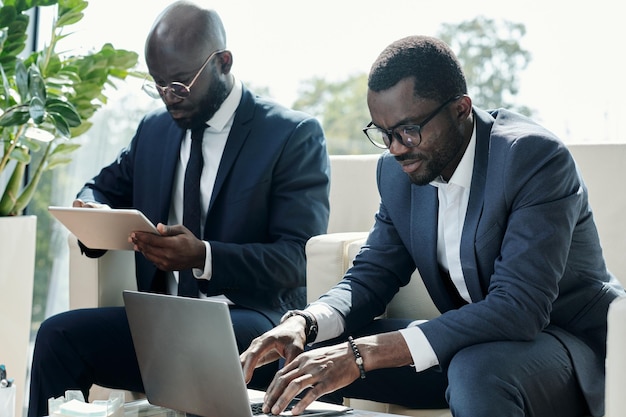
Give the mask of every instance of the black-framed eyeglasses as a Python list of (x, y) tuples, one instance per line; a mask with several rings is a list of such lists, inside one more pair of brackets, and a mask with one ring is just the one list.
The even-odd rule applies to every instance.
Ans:
[(175, 81), (170, 83), (165, 86), (162, 86), (149, 79), (145, 79), (141, 89), (151, 97), (157, 99), (166, 96), (168, 92), (178, 98), (184, 99), (190, 96), (191, 88), (194, 84), (211, 59), (218, 54), (226, 51), (223, 49), (221, 50), (217, 50), (211, 53), (200, 68), (189, 84), (190, 85), (185, 85), (184, 83)]
[(444, 102), (431, 113), (419, 124), (407, 124), (399, 125), (389, 130), (374, 126), (374, 122), (370, 122), (363, 130), (364, 133), (373, 145), (382, 149), (388, 149), (391, 145), (393, 138), (404, 146), (410, 148), (419, 146), (422, 140), (421, 129), (449, 104), (459, 99), (463, 95), (457, 95)]

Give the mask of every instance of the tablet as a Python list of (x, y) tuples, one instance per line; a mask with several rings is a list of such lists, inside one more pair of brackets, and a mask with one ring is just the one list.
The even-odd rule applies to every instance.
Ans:
[(137, 209), (122, 209), (63, 207), (50, 206), (47, 210), (68, 229), (86, 246), (91, 249), (124, 250), (133, 250), (133, 244), (128, 242), (129, 235), (135, 231), (152, 232), (158, 234), (156, 227)]

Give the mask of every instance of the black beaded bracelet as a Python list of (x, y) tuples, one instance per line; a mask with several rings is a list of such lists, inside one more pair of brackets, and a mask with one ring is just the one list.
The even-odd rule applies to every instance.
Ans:
[(361, 379), (365, 379), (366, 375), (363, 363), (363, 358), (362, 358), (355, 342), (351, 335), (348, 338), (348, 343), (352, 350), (355, 357), (355, 361), (359, 370)]

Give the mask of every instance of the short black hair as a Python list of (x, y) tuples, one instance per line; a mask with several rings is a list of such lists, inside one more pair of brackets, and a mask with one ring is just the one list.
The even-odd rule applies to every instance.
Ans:
[(384, 49), (373, 64), (371, 68), (368, 80), (368, 87), (371, 91), (378, 92), (389, 89), (407, 77), (413, 77), (415, 81), (415, 95), (422, 98), (435, 100), (442, 102), (455, 96), (468, 93), (465, 77), (461, 66), (455, 55), (446, 43), (436, 38), (425, 36), (409, 36), (394, 42)]

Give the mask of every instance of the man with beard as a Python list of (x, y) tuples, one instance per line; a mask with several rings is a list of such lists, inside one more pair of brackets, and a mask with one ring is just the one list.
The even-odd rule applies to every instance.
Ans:
[[(326, 233), (329, 211), (329, 167), (324, 135), (318, 120), (254, 95), (230, 73), (234, 57), (226, 48), (226, 35), (218, 14), (187, 2), (176, 2), (165, 9), (152, 26), (145, 45), (145, 58), (154, 83), (144, 84), (144, 89), (163, 100), (167, 108), (145, 115), (128, 147), (79, 192), (73, 206), (124, 208), (133, 207), (143, 212), (157, 227), (160, 235), (136, 232), (130, 236), (136, 251), (136, 275), (138, 290), (198, 297), (217, 297), (229, 303), (238, 346), (242, 352), (253, 338), (272, 328), (287, 310), (305, 306), (305, 243), (311, 236)], [(47, 399), (63, 395), (67, 389), (80, 389), (86, 397), (92, 384), (141, 392), (143, 387), (123, 306), (70, 311), (50, 318), (42, 324), (36, 340), (31, 377), (29, 417), (47, 415)], [(256, 374), (252, 387), (264, 389), (276, 370), (276, 363)], [(194, 193), (189, 166), (196, 166), (196, 201), (187, 200)], [(87, 255), (98, 256), (103, 252), (84, 248)]]
[[(341, 282), (303, 311), (288, 312), (280, 325), (255, 340), (240, 358), (248, 380), (255, 366), (283, 356), (287, 364), (276, 375), (266, 394), (264, 411), (278, 414), (295, 395), (308, 388), (292, 414), (297, 414), (314, 399), (333, 392), (340, 397), (362, 398), (417, 408), (449, 408), (454, 416), (602, 416), (604, 407), (604, 368), (607, 310), (611, 301), (625, 292), (606, 268), (588, 199), (587, 190), (569, 151), (554, 135), (523, 116), (502, 109), (488, 112), (473, 107), (459, 62), (446, 44), (431, 37), (415, 36), (398, 40), (385, 49), (374, 63), (369, 74), (367, 99), (372, 121), (363, 131), (373, 143), (388, 150), (380, 158), (376, 174), (382, 202), (368, 239)], [(416, 269), (441, 315), (428, 321), (376, 319)], [(304, 351), (311, 342), (319, 343)]]

